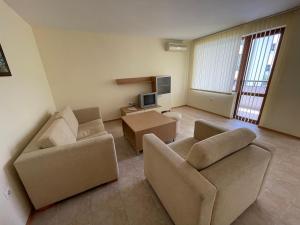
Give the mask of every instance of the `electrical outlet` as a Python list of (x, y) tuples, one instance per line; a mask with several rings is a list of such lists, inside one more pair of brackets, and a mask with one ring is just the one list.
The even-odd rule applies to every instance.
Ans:
[(4, 197), (8, 200), (10, 199), (11, 195), (12, 194), (10, 189), (7, 187), (3, 192)]

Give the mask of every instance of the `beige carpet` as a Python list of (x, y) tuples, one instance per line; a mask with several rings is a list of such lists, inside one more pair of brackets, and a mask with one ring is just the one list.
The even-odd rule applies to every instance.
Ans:
[[(115, 138), (120, 174), (119, 181), (98, 187), (69, 199), (63, 201), (43, 211), (35, 213), (31, 225), (165, 225), (173, 224), (171, 220), (159, 201), (149, 184), (145, 179), (143, 172), (143, 155), (136, 155), (127, 142), (123, 137), (120, 121), (114, 121), (105, 124), (106, 128)], [(174, 110), (181, 112), (183, 116), (181, 132), (176, 139), (180, 139), (192, 135), (193, 131), (193, 123), (198, 118), (203, 118), (214, 122), (228, 128), (233, 128), (246, 126), (255, 131), (259, 137), (258, 139), (271, 147), (274, 155), (270, 171), (263, 189), (257, 201), (242, 214), (234, 223), (234, 225), (300, 225), (300, 141), (289, 137), (260, 129), (252, 125), (235, 120), (230, 120), (204, 112), (187, 107), (182, 107)]]

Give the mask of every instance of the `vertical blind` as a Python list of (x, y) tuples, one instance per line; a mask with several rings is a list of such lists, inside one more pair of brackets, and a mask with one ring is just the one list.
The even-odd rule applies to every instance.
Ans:
[(252, 33), (258, 33), (256, 32), (267, 30), (285, 25), (291, 20), (292, 16), (290, 14), (282, 15), (260, 20), (239, 26), (235, 28), (205, 37), (197, 39), (194, 43), (194, 56), (192, 72), (191, 88), (195, 89), (220, 92), (231, 93), (235, 82), (234, 79), (237, 74), (239, 67), (239, 48), (242, 42), (242, 37)]
[(234, 82), (234, 77), (236, 72), (238, 68), (239, 50), (241, 42), (241, 36), (234, 33), (226, 33), (222, 35), (218, 35), (218, 38), (206, 38), (196, 43), (194, 49), (194, 62), (193, 66), (192, 87), (194, 89), (219, 92), (230, 93), (232, 89)]

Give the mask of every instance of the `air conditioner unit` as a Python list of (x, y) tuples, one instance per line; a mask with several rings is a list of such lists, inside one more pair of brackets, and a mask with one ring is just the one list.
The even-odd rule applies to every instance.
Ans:
[(186, 51), (188, 47), (187, 46), (187, 45), (181, 42), (168, 42), (166, 46), (166, 50), (169, 51)]

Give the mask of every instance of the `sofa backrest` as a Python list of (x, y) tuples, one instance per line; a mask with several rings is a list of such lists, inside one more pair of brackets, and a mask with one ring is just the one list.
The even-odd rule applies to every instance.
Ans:
[(204, 140), (215, 135), (228, 131), (229, 130), (224, 127), (218, 126), (215, 124), (211, 122), (204, 120), (200, 120), (200, 119), (196, 121), (195, 122), (194, 137), (200, 140)]
[(199, 170), (203, 169), (218, 161), (235, 152), (245, 147), (251, 143), (256, 137), (255, 133), (250, 130), (246, 128), (240, 128), (235, 130), (225, 132), (211, 137), (197, 143), (193, 145), (187, 157), (187, 162), (191, 164), (195, 169)]
[(256, 199), (261, 188), (264, 177), (271, 158), (271, 154), (267, 149), (259, 147), (253, 144), (251, 144), (228, 156), (199, 172), (200, 173), (216, 187), (218, 193), (214, 205), (214, 209), (210, 225), (230, 224), (248, 208)]

